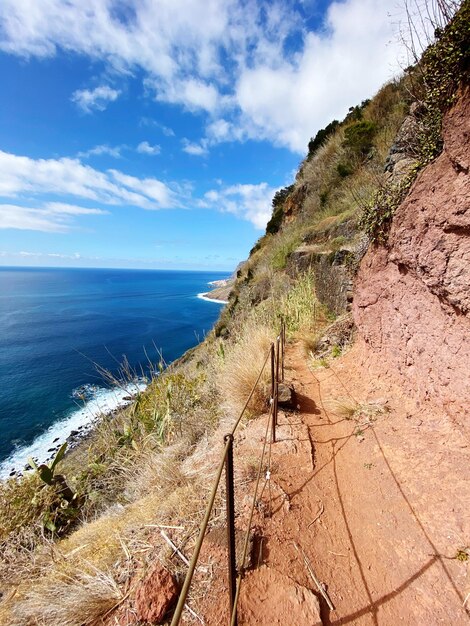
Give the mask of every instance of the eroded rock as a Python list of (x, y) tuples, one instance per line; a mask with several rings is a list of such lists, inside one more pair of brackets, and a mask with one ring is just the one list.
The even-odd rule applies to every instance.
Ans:
[(176, 582), (170, 572), (158, 563), (147, 575), (137, 588), (135, 595), (135, 609), (139, 620), (156, 624), (162, 623), (164, 617), (176, 602), (179, 590)]
[(408, 195), (394, 215), (387, 246), (371, 247), (363, 259), (357, 279), (354, 300), (354, 315), (361, 339), (365, 341), (368, 351), (367, 366), (399, 378), (401, 383), (420, 403), (430, 401), (445, 409), (446, 413), (470, 431), (467, 417), (470, 392), (468, 380), (470, 317), (470, 178), (466, 172), (470, 159), (470, 95), (468, 89), (443, 119), (444, 151), (419, 174)]

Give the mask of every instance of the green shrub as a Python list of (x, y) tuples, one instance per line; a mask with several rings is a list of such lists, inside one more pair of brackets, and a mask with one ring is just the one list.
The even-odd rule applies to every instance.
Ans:
[(319, 197), (320, 199), (320, 204), (321, 208), (324, 208), (326, 205), (328, 198), (328, 191), (325, 191), (321, 192)]
[(345, 130), (345, 135), (344, 146), (350, 149), (355, 154), (362, 156), (366, 156), (370, 151), (373, 145), (373, 138), (375, 134), (377, 126), (374, 122), (363, 120), (354, 123)]
[(404, 179), (397, 183), (379, 189), (373, 201), (366, 206), (359, 224), (369, 235), (373, 242), (382, 244), (386, 241), (394, 212), (406, 196), (419, 171), (441, 153), (443, 147), (442, 130), (442, 120), (444, 113), (454, 104), (460, 85), (469, 83), (470, 57), (470, 1), (465, 0), (457, 14), (443, 30), (436, 33), (437, 41), (426, 49), (419, 64), (417, 75), (421, 77), (421, 91), (414, 94), (416, 99), (424, 103), (420, 121), (417, 141), (418, 149), (416, 165)]
[(337, 172), (341, 178), (345, 178), (353, 173), (353, 169), (351, 165), (348, 163), (343, 163), (339, 162), (337, 166)]
[(273, 211), (272, 216), (266, 227), (266, 234), (274, 234), (279, 231), (280, 227), (281, 227), (284, 213), (284, 205), (287, 198), (294, 189), (294, 185), (291, 185), (277, 191), (274, 196), (272, 201)]
[(425, 51), (419, 64), (423, 74), (425, 114), (419, 138), (421, 161), (423, 165), (434, 159), (442, 151), (443, 143), (441, 132), (442, 118), (443, 114), (455, 101), (460, 83), (469, 83), (470, 63), (470, 2), (465, 0), (452, 21), (442, 30), (436, 30), (437, 41)]
[(307, 160), (311, 159), (315, 153), (325, 142), (328, 137), (333, 134), (339, 125), (339, 122), (336, 120), (332, 120), (325, 128), (320, 130), (316, 133), (315, 137), (311, 139), (308, 145), (308, 153)]
[(299, 239), (296, 237), (292, 238), (287, 238), (280, 241), (278, 247), (277, 245), (273, 251), (271, 259), (271, 267), (275, 270), (279, 271), (285, 269), (288, 259), (291, 253), (298, 247), (299, 243)]

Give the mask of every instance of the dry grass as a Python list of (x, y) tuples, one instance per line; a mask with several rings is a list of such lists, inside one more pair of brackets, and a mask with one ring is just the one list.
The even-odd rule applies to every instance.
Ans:
[[(203, 434), (216, 428), (218, 408), (214, 385), (205, 379), (217, 367), (215, 349), (204, 347), (199, 355), (205, 359), (205, 375), (201, 374), (196, 362), (183, 366), (152, 384), (147, 393), (139, 397), (139, 401), (114, 419), (104, 419), (88, 442), (64, 460), (64, 468), (75, 489), (79, 484), (87, 489), (86, 522), (68, 537), (56, 543), (44, 533), (39, 515), (49, 502), (37, 499), (41, 509), (31, 504), (41, 485), (34, 474), (21, 481), (3, 484), (0, 495), (3, 505), (0, 515), (3, 542), (0, 546), (1, 571), (0, 590), (5, 596), (0, 605), (0, 624), (87, 624), (113, 606), (120, 597), (119, 585), (126, 581), (130, 553), (122, 547), (146, 536), (149, 525), (184, 520), (185, 526), (197, 528), (204, 506), (207, 487), (206, 475), (192, 471), (184, 463), (194, 452)], [(161, 430), (162, 419), (166, 427)]]
[(339, 417), (347, 420), (373, 422), (380, 416), (386, 414), (390, 411), (386, 400), (379, 400), (359, 403), (351, 398), (340, 398), (331, 402), (331, 408), (333, 413)]
[[(58, 624), (76, 625), (89, 624), (112, 608), (122, 596), (124, 585), (134, 571), (138, 553), (147, 553), (153, 558), (165, 558), (168, 548), (155, 529), (155, 524), (182, 523), (189, 534), (196, 531), (204, 509), (207, 491), (210, 486), (210, 466), (214, 464), (214, 446), (210, 445), (210, 453), (197, 454), (194, 461), (182, 459), (194, 452), (194, 446), (186, 448), (183, 442), (149, 458), (146, 465), (129, 477), (128, 493), (137, 499), (131, 504), (111, 507), (105, 515), (84, 525), (67, 538), (55, 545), (50, 544), (39, 559), (37, 549), (30, 554), (35, 560), (25, 558), (14, 593), (0, 605), (0, 625), (5, 626), (15, 624), (19, 626)], [(169, 566), (177, 574), (181, 568), (179, 563)], [(194, 464), (199, 465), (199, 471), (195, 471)], [(203, 458), (203, 468), (199, 461)]]
[(93, 623), (98, 618), (113, 608), (122, 599), (122, 593), (119, 586), (111, 573), (96, 569), (91, 573), (83, 573), (77, 572), (72, 576), (65, 575), (59, 576), (55, 579), (48, 579), (25, 594), (24, 600), (17, 608), (12, 626), (25, 626), (31, 624), (42, 626), (85, 626)]
[(286, 228), (270, 241), (270, 245), (266, 247), (265, 252), (264, 263), (276, 271), (285, 270), (289, 255), (301, 244), (301, 237), (299, 228), (294, 225)]
[(332, 407), (332, 412), (340, 418), (347, 420), (353, 420), (357, 417), (360, 406), (353, 400), (349, 398), (345, 398), (341, 399), (337, 399), (331, 403)]
[(344, 149), (342, 145), (344, 138), (344, 131), (340, 128), (326, 140), (325, 144), (318, 149), (312, 159), (304, 162), (298, 176), (298, 183), (303, 184), (308, 184), (311, 190), (319, 193), (323, 190), (327, 189), (331, 182), (332, 175), (334, 175), (337, 165), (344, 156)]
[[(252, 389), (266, 359), (273, 336), (272, 329), (267, 327), (252, 323), (247, 323), (227, 353), (218, 376), (217, 383), (221, 396), (224, 400), (224, 405), (229, 413), (236, 418), (242, 409)], [(251, 415), (257, 415), (266, 410), (269, 393), (270, 377), (269, 362), (248, 405), (248, 410)]]

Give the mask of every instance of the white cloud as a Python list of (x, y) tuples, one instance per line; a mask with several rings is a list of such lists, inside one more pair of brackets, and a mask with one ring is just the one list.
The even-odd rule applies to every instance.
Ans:
[(200, 204), (205, 207), (215, 209), (224, 212), (229, 212), (245, 220), (249, 221), (258, 229), (264, 229), (272, 214), (272, 199), (277, 189), (269, 186), (266, 182), (256, 184), (240, 184), (209, 191), (204, 195), (204, 201)]
[(116, 158), (120, 158), (122, 149), (126, 146), (110, 146), (106, 144), (102, 144), (94, 147), (88, 150), (79, 152), (77, 153), (77, 157), (82, 158), (87, 158), (90, 156), (96, 156), (107, 155)]
[(24, 156), (19, 156), (0, 151), (0, 197), (18, 197), (22, 195), (57, 195), (62, 198), (70, 196), (110, 205), (131, 205), (147, 209), (173, 208), (180, 205), (185, 191), (177, 187), (171, 188), (165, 183), (153, 178), (142, 179), (129, 176), (114, 169), (103, 172), (83, 164), (77, 159), (66, 158), (54, 159), (34, 159)]
[(95, 111), (104, 111), (107, 107), (109, 103), (115, 101), (119, 96), (121, 92), (106, 85), (102, 85), (92, 90), (85, 89), (76, 91), (72, 94), (71, 99), (83, 112), (88, 113)]
[(78, 260), (82, 258), (82, 255), (78, 253), (69, 254), (57, 253), (49, 253), (26, 251), (19, 251), (21, 252), (11, 254), (14, 256), (18, 256), (24, 258), (48, 258), (57, 259)]
[(137, 146), (136, 150), (140, 153), (150, 155), (156, 155), (160, 154), (162, 148), (158, 145), (150, 145), (147, 141), (143, 141)]
[(74, 215), (101, 215), (108, 214), (110, 212), (102, 209), (94, 208), (88, 208), (75, 205), (71, 205), (66, 203), (58, 202), (47, 202), (44, 206), (44, 212), (51, 214)]
[(208, 143), (205, 139), (201, 140), (201, 143), (194, 143), (184, 138), (183, 142), (183, 146), (182, 150), (188, 154), (195, 156), (204, 156), (208, 154)]
[(143, 126), (154, 127), (160, 129), (163, 134), (168, 137), (172, 137), (176, 135), (173, 129), (160, 123), (152, 118), (146, 117), (142, 117), (140, 120), (140, 125)]
[(222, 106), (225, 100), (219, 93), (217, 87), (204, 81), (187, 77), (180, 79), (174, 78), (170, 81), (147, 81), (147, 87), (152, 87), (155, 91), (156, 100), (182, 105), (187, 109), (191, 111), (201, 110), (213, 113)]
[(0, 229), (30, 230), (55, 233), (64, 233), (69, 231), (74, 225), (73, 218), (77, 216), (100, 215), (108, 214), (108, 212), (100, 209), (89, 208), (61, 203), (50, 202), (38, 207), (28, 207), (11, 204), (0, 204)]
[(54, 216), (42, 210), (33, 208), (27, 208), (20, 206), (8, 204), (0, 204), (0, 229), (9, 229), (32, 230), (46, 232), (61, 233), (65, 232), (69, 229), (67, 225), (62, 222), (58, 216)]
[[(17, 229), (61, 233), (67, 232), (75, 227), (76, 220), (88, 217), (109, 214), (108, 210), (95, 206), (83, 206), (67, 199), (76, 198), (82, 201), (106, 205), (136, 206), (144, 209), (181, 208), (191, 205), (234, 214), (240, 218), (249, 221), (258, 229), (264, 228), (271, 215), (271, 201), (276, 189), (265, 183), (224, 186), (222, 181), (217, 181), (218, 187), (207, 192), (202, 199), (192, 196), (191, 186), (171, 186), (155, 178), (138, 178), (112, 168), (104, 172), (82, 164), (79, 160), (66, 158), (58, 159), (33, 159), (0, 151), (0, 197), (19, 199), (19, 203), (0, 203), (0, 229)], [(31, 199), (37, 196), (37, 203), (31, 207)], [(50, 200), (56, 195), (59, 200)]]
[[(301, 9), (294, 1), (277, 0), (162, 0), (158, 2), (128, 0), (124, 3), (108, 0), (50, 0), (39, 3), (35, 0), (2, 0), (0, 11), (0, 49), (11, 54), (45, 57), (57, 54), (58, 49), (75, 52), (103, 62), (117, 74), (142, 69), (147, 90), (158, 99), (207, 115), (207, 147), (221, 141), (264, 139), (297, 152), (305, 152), (309, 137), (334, 117), (342, 117), (350, 106), (369, 96), (398, 70), (401, 46), (396, 35), (400, 21), (405, 21), (404, 9), (398, 9), (396, 0), (338, 0), (331, 2), (317, 31), (310, 31)], [(103, 108), (120, 94), (117, 90), (102, 86), (95, 89), (75, 92), (75, 100), (87, 111)], [(186, 151), (203, 153), (200, 149), (190, 147)], [(317, 20), (319, 10), (314, 4)]]
[[(124, 187), (132, 191), (124, 193), (132, 195), (135, 191), (136, 196), (141, 195), (146, 197), (146, 203), (150, 200), (156, 204), (154, 208), (159, 208), (177, 206), (176, 194), (164, 183), (156, 179), (148, 178), (144, 179), (140, 179), (136, 177), (127, 175), (116, 170), (108, 170), (117, 183), (120, 183), (124, 192)], [(153, 208), (150, 206), (145, 206), (142, 208)]]

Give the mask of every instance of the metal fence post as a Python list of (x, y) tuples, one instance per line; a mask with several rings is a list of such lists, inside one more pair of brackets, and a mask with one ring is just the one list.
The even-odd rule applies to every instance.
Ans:
[(284, 363), (285, 359), (285, 354), (286, 332), (285, 323), (283, 320), (281, 329), (282, 347), (282, 361), (281, 378), (281, 382), (284, 382), (285, 371), (285, 367)]
[[(234, 490), (233, 446), (233, 434), (229, 434), (224, 437), (224, 443), (229, 442), (227, 453), (225, 466), (226, 482), (226, 504), (227, 526), (228, 564), (228, 575), (229, 597), (230, 606), (229, 613), (229, 624), (234, 607), (236, 596), (236, 581), (237, 577), (236, 566), (236, 551), (235, 528), (235, 513)], [(235, 619), (234, 624), (237, 625), (236, 607), (235, 610)]]
[(270, 353), (271, 367), (271, 402), (274, 402), (275, 384), (275, 352), (274, 343), (271, 343)]
[(275, 377), (273, 409), (273, 442), (277, 441), (276, 440), (276, 431), (278, 412), (278, 397), (279, 375), (279, 371), (280, 347), (280, 337), (278, 336), (276, 340), (276, 346), (275, 369)]

